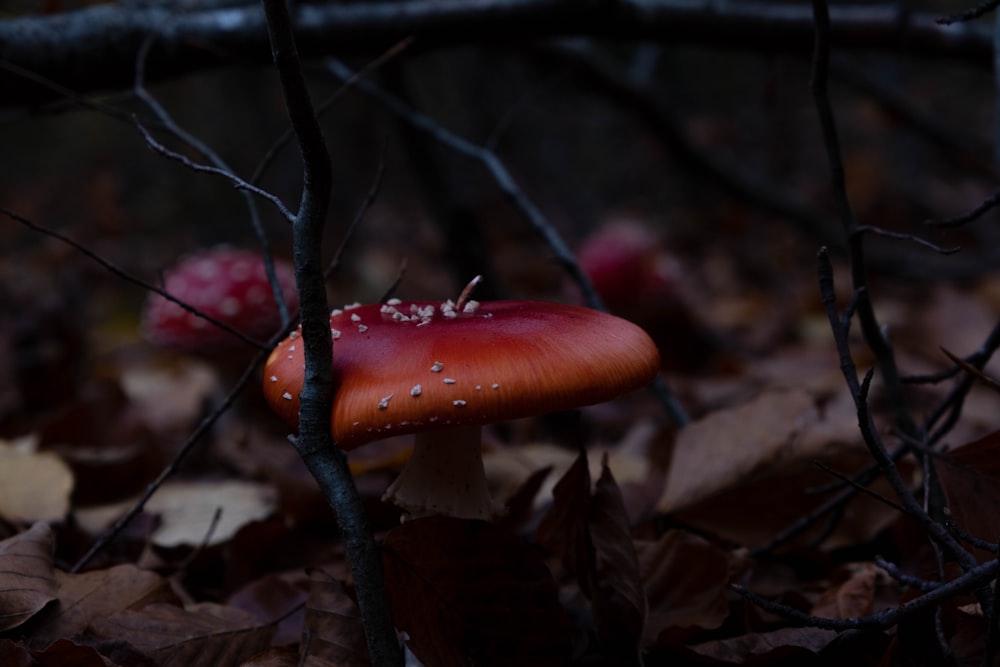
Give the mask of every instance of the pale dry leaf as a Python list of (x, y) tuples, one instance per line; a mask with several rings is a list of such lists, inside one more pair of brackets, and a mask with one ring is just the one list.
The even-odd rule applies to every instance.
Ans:
[(157, 432), (169, 432), (188, 429), (201, 415), (205, 401), (219, 390), (218, 374), (208, 363), (189, 357), (171, 356), (165, 359), (155, 358), (130, 364), (122, 370), (120, 384), (131, 402), (137, 405), (145, 421)]
[(124, 564), (106, 569), (74, 574), (55, 571), (58, 588), (57, 595), (59, 605), (33, 633), (33, 639), (40, 642), (50, 641), (84, 632), (96, 619), (100, 619), (122, 610), (158, 601), (175, 601), (176, 597), (165, 579), (155, 573), (141, 569), (129, 564)]
[(840, 449), (859, 449), (855, 420), (851, 422), (852, 413), (841, 402), (831, 401), (821, 410), (811, 393), (798, 389), (776, 389), (766, 391), (747, 403), (712, 413), (687, 427), (678, 434), (663, 494), (657, 505), (657, 510), (664, 513), (674, 512), (693, 505), (738, 484), (742, 484), (766, 473), (773, 473), (776, 467), (830, 455)]
[(179, 482), (167, 483), (157, 492), (146, 506), (146, 511), (160, 516), (160, 526), (152, 536), (152, 543), (165, 547), (202, 544), (209, 534), (216, 510), (221, 508), (221, 515), (207, 542), (210, 545), (220, 544), (232, 538), (240, 528), (251, 522), (264, 519), (273, 513), (276, 501), (272, 486), (237, 480), (220, 481)]
[(26, 531), (0, 542), (0, 631), (6, 631), (19, 626), (56, 599), (55, 595), (57, 588), (52, 560), (53, 546), (53, 534), (46, 523), (36, 523)]
[(161, 667), (215, 667), (219, 665), (236, 665), (268, 649), (274, 628), (272, 624), (260, 625), (252, 614), (235, 608), (211, 603), (199, 603), (186, 609), (172, 604), (158, 602), (139, 608), (126, 609), (102, 618), (95, 619), (90, 626), (90, 632), (98, 638), (123, 640), (147, 654)]
[(0, 515), (11, 522), (57, 521), (62, 520), (69, 510), (74, 479), (71, 469), (54, 453), (36, 451), (34, 447), (16, 444), (0, 440)]

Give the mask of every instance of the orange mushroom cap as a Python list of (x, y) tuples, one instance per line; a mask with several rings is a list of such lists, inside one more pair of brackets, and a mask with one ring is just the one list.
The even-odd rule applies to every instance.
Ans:
[[(331, 333), (334, 339), (333, 369), (335, 390), (331, 423), (332, 435), (338, 446), (346, 451), (380, 438), (452, 426), (484, 424), (559, 411), (606, 401), (650, 383), (659, 370), (659, 354), (650, 337), (634, 324), (602, 312), (571, 305), (525, 301), (469, 302), (460, 310), (450, 303), (390, 301), (386, 304), (348, 307), (331, 313)], [(298, 428), (299, 395), (303, 382), (304, 358), (300, 331), (294, 332), (274, 349), (264, 369), (264, 394), (272, 409), (293, 428)]]

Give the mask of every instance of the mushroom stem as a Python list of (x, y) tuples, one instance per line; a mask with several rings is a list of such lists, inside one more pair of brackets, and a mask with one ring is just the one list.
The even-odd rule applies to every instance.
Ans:
[(404, 509), (411, 518), (433, 515), (443, 515), (461, 518), (493, 520), (500, 512), (490, 496), (482, 460), (481, 426), (459, 426), (417, 434), (413, 453), (396, 480), (390, 486), (382, 498)]

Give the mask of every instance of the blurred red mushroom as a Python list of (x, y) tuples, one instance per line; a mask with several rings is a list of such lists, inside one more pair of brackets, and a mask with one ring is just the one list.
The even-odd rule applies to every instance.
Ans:
[[(331, 313), (331, 335), (334, 339), (333, 372), (336, 386), (330, 428), (335, 443), (345, 451), (393, 435), (417, 433), (414, 453), (385, 496), (414, 516), (438, 514), (488, 520), (497, 513), (488, 492), (481, 456), (481, 425), (601, 403), (643, 386), (655, 378), (659, 365), (657, 350), (647, 335), (635, 325), (614, 316), (582, 307), (550, 303), (510, 301), (457, 303), (403, 303), (394, 299), (385, 304), (348, 307)], [(265, 367), (263, 385), (267, 402), (284, 421), (296, 429), (304, 368), (303, 343), (298, 330), (274, 349)]]
[(602, 226), (584, 240), (578, 250), (578, 263), (590, 278), (595, 289), (611, 312), (637, 324), (649, 334), (660, 351), (663, 369), (668, 371), (693, 372), (711, 367), (720, 348), (718, 339), (702, 322), (685, 294), (683, 269), (679, 261), (664, 248), (658, 236), (641, 224), (630, 220), (618, 220)]
[[(188, 256), (165, 274), (163, 287), (166, 292), (212, 318), (231, 327), (252, 339), (264, 342), (280, 329), (282, 322), (261, 254), (255, 251), (221, 246)], [(236, 337), (207, 320), (156, 294), (151, 294), (147, 300), (142, 319), (142, 330), (147, 339), (158, 345), (205, 354), (213, 354), (241, 343)], [(289, 312), (294, 314), (298, 307), (293, 268), (288, 262), (274, 260), (274, 269)]]

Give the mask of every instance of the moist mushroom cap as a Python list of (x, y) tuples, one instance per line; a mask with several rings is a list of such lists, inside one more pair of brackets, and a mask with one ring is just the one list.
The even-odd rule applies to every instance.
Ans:
[[(267, 339), (281, 327), (281, 319), (267, 275), (262, 255), (257, 251), (218, 246), (186, 257), (166, 273), (163, 287), (169, 294), (217, 320), (232, 327), (253, 338)], [(223, 351), (234, 342), (232, 335), (204, 319), (157, 294), (151, 294), (145, 303), (142, 319), (142, 329), (145, 337), (155, 344), (195, 352), (213, 353)], [(298, 301), (292, 264), (276, 259), (273, 266), (285, 300), (291, 312), (298, 309)]]
[[(333, 438), (341, 449), (352, 449), (375, 439), (451, 426), (485, 424), (601, 403), (643, 386), (652, 380), (660, 367), (656, 346), (639, 327), (606, 313), (571, 305), (525, 301), (471, 302), (460, 313), (448, 304), (394, 301), (389, 304), (349, 307), (331, 314), (335, 392), (331, 424)], [(299, 395), (303, 381), (304, 355), (300, 332), (295, 332), (278, 345), (267, 360), (263, 381), (265, 395), (273, 410), (293, 428), (298, 426)]]

